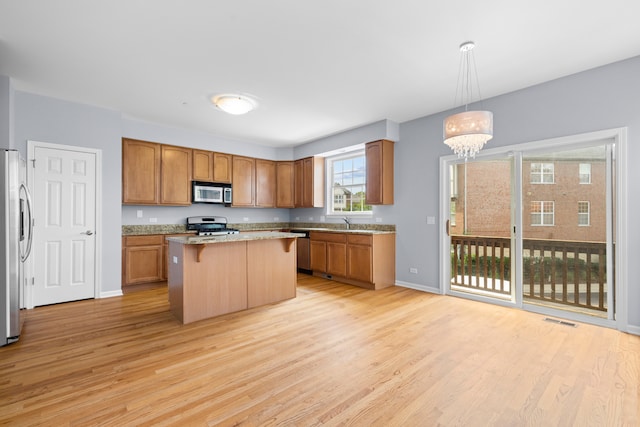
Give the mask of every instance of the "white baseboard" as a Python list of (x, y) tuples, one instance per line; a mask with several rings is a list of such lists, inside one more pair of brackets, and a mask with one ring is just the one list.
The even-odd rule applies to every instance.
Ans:
[(99, 298), (107, 298), (114, 297), (123, 296), (122, 290), (114, 290), (116, 291), (111, 291), (101, 292)]
[(640, 336), (640, 326), (636, 326), (628, 325), (627, 330), (628, 333)]
[(401, 281), (396, 281), (395, 284), (397, 286), (408, 288), (421, 291), (437, 294), (442, 294), (442, 292), (439, 288), (407, 282)]

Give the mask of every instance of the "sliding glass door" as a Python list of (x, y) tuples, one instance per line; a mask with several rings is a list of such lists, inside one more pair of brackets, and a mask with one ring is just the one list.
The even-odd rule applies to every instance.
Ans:
[(450, 244), (451, 267), (450, 284), (452, 290), (504, 300), (513, 300), (515, 296), (512, 277), (513, 269), (511, 264), (512, 244), (511, 225), (513, 216), (512, 211), (512, 190), (513, 160), (505, 155), (489, 159), (452, 162), (449, 167), (449, 188), (450, 214), (448, 228)]
[(534, 153), (524, 153), (522, 159), (522, 270), (522, 289), (524, 302), (606, 318), (613, 318), (613, 311), (609, 310), (613, 302), (612, 265), (614, 253), (609, 231), (613, 229), (612, 224), (613, 202), (612, 173), (614, 169), (611, 155), (613, 144), (603, 143), (597, 145), (567, 150), (562, 148)]
[(590, 318), (615, 320), (615, 245), (616, 191), (615, 138), (579, 141), (574, 138), (566, 143), (528, 144), (502, 149), (487, 150), (475, 159), (460, 160), (452, 156), (440, 162), (443, 179), (441, 211), (447, 220), (442, 246), (446, 293), (469, 298), (492, 301), (536, 311), (580, 320)]

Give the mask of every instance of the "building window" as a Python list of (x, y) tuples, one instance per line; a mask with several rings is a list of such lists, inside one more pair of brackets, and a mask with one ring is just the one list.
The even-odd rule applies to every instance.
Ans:
[(578, 226), (590, 226), (590, 202), (586, 201), (578, 201)]
[(580, 164), (579, 165), (579, 183), (582, 184), (591, 184), (591, 164), (589, 163), (582, 163)]
[(554, 201), (532, 201), (530, 206), (531, 212), (531, 226), (554, 226)]
[(554, 163), (531, 163), (530, 178), (530, 184), (554, 184)]
[(364, 150), (350, 153), (345, 156), (336, 157), (327, 159), (329, 176), (331, 181), (330, 188), (331, 193), (328, 211), (329, 215), (334, 214), (339, 215), (350, 214), (370, 214), (372, 210), (371, 206), (365, 204), (366, 182), (366, 167)]

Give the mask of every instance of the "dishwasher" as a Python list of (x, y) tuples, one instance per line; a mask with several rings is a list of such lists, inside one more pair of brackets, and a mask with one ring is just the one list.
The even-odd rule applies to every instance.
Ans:
[(298, 272), (308, 274), (312, 274), (310, 263), (310, 232), (307, 230), (300, 230), (292, 229), (291, 232), (301, 234), (305, 236), (297, 238), (297, 266)]

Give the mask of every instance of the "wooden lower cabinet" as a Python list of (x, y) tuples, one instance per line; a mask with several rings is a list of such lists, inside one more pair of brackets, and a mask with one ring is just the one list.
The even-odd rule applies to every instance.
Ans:
[(144, 236), (129, 236), (123, 237), (123, 286), (164, 280), (163, 277), (163, 236), (159, 235), (146, 235)]
[(347, 257), (348, 261), (347, 268), (347, 277), (351, 279), (371, 283), (373, 278), (372, 271), (372, 260), (373, 250), (371, 245), (350, 244), (347, 249)]
[(173, 234), (129, 236), (123, 236), (122, 243), (123, 247), (122, 270), (122, 280), (124, 286), (145, 283), (149, 283), (168, 280), (168, 246), (167, 237), (189, 235), (193, 233), (180, 233), (178, 234)]
[(310, 232), (311, 266), (313, 274), (339, 281), (371, 289), (381, 289), (395, 284), (395, 233), (374, 234), (337, 233), (329, 232)]
[(347, 244), (338, 242), (327, 242), (327, 274), (343, 277), (346, 277), (347, 271)]
[(327, 273), (327, 263), (326, 242), (319, 240), (310, 240), (310, 267), (312, 271)]

